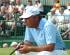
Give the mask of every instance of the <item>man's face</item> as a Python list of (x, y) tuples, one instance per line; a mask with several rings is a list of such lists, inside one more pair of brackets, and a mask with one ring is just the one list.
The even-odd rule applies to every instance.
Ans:
[(24, 21), (26, 22), (24, 22), (26, 26), (33, 28), (37, 28), (40, 20), (39, 16), (32, 16), (28, 18), (25, 18)]

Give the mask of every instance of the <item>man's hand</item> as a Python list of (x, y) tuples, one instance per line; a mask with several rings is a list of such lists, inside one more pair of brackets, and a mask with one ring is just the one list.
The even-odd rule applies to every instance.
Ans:
[(24, 54), (28, 53), (32, 51), (32, 52), (36, 52), (47, 51), (53, 51), (55, 46), (54, 44), (47, 44), (49, 45), (40, 46), (42, 47), (37, 46), (27, 45), (20, 45), (20, 49), (19, 47), (18, 51), (23, 54), (24, 52)]
[(21, 53), (24, 53), (25, 54), (30, 52), (30, 46), (26, 45), (20, 45), (20, 48), (17, 50)]

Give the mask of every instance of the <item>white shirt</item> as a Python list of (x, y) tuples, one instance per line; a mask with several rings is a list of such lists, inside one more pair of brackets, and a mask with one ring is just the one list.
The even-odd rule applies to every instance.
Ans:
[(52, 15), (51, 12), (48, 12), (47, 16), (48, 14), (48, 21), (49, 19), (52, 23), (56, 24), (57, 18), (55, 14)]
[(64, 12), (63, 14), (59, 13), (57, 15), (58, 23), (60, 23), (64, 22), (65, 17), (64, 16)]
[(67, 8), (64, 12), (65, 16), (65, 18), (70, 24), (70, 12)]
[(38, 3), (33, 6), (37, 7), (42, 13), (43, 11), (43, 7), (41, 3)]

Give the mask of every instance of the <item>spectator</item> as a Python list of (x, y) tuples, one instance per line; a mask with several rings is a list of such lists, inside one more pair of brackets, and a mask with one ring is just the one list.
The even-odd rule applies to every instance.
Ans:
[(56, 0), (55, 5), (54, 3), (53, 8), (57, 9), (56, 10), (55, 14), (56, 13), (59, 13), (59, 9), (61, 8), (60, 0)]
[[(21, 14), (20, 13), (18, 10), (17, 5), (20, 6), (21, 4), (21, 2), (17, 2), (19, 3), (15, 2), (18, 3), (14, 5), (14, 3), (13, 5), (14, 0), (10, 0), (10, 5), (9, 3), (7, 4), (3, 3), (2, 7), (1, 5), (0, 14), (0, 35), (2, 36), (6, 36), (6, 35), (10, 36), (11, 32), (15, 31), (15, 29), (16, 27), (22, 25), (18, 22), (18, 23), (14, 21), (18, 21), (20, 20), (18, 19)], [(4, 20), (5, 20), (5, 21), (4, 22)]]
[(7, 36), (6, 33), (7, 35), (6, 29), (6, 25), (5, 21), (1, 21), (1, 33), (0, 34), (3, 38), (3, 36)]
[(24, 8), (24, 6), (21, 2), (21, 0), (17, 0), (16, 3), (16, 8), (18, 8), (19, 13), (21, 13), (22, 15)]
[(68, 5), (66, 10), (64, 10), (65, 15), (66, 23), (70, 23), (70, 5), (69, 7)]
[[(12, 42), (10, 46), (14, 48), (15, 49), (18, 45), (18, 43), (16, 42)], [(16, 55), (21, 55), (16, 49), (15, 54)]]
[(31, 7), (33, 7), (32, 0), (28, 0), (27, 3), (26, 7), (25, 8), (23, 13), (30, 10)]
[(8, 4), (8, 13), (11, 13), (12, 15), (15, 5), (11, 2), (9, 6)]
[(58, 0), (56, 0), (55, 4), (53, 6), (54, 8), (59, 9), (61, 8), (60, 1)]
[(62, 6), (59, 10), (59, 13), (57, 13), (57, 18), (58, 22), (57, 20), (58, 29), (59, 29), (61, 33), (61, 30), (65, 30), (64, 26), (65, 27), (67, 27), (63, 25), (66, 24), (65, 19), (64, 8)]
[(42, 3), (41, 4), (40, 0), (35, 0), (35, 2), (34, 6), (38, 8), (41, 13), (43, 14), (44, 11)]
[(58, 21), (59, 22), (61, 23), (64, 22), (65, 17), (63, 16), (65, 15), (64, 12), (64, 8), (62, 6), (59, 10), (59, 13), (57, 13)]
[[(23, 20), (21, 21), (25, 20), (26, 28), (25, 36), (24, 41), (24, 45), (20, 45), (20, 48), (18, 49), (20, 53), (23, 53), (24, 55), (28, 55), (28, 53), (33, 52), (39, 55), (66, 55), (66, 52), (62, 49), (65, 49), (64, 44), (62, 40), (59, 32), (53, 23), (46, 20), (46, 18), (41, 18), (40, 15), (40, 11), (36, 8), (34, 6), (34, 9), (31, 8), (31, 10), (29, 10), (29, 12), (24, 13), (22, 16)], [(32, 45), (35, 44), (37, 45)]]
[(14, 3), (16, 1), (14, 0), (10, 0), (10, 3)]
[(5, 13), (6, 15), (5, 9), (7, 8), (5, 6), (1, 6), (1, 14), (3, 17)]
[(12, 42), (10, 46), (14, 48), (16, 48), (18, 44), (17, 42)]
[(56, 10), (57, 9), (53, 8), (50, 10), (51, 11), (47, 13), (47, 16), (49, 17), (47, 17), (49, 21), (50, 21), (56, 25), (57, 21), (56, 18), (57, 20), (56, 13), (55, 14)]
[(8, 36), (8, 38), (11, 34), (11, 30), (12, 32), (14, 28), (13, 23), (14, 25), (14, 21), (11, 14), (5, 14), (4, 17), (5, 15), (4, 19), (5, 17), (5, 21), (2, 21), (1, 28), (2, 26), (2, 30), (1, 35)]
[(3, 45), (3, 48), (7, 48), (8, 46), (7, 42), (6, 44), (5, 42)]

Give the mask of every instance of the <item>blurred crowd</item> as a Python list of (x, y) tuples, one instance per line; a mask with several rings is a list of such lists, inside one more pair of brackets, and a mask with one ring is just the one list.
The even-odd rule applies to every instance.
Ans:
[(22, 14), (24, 6), (22, 5), (20, 1), (17, 1), (15, 5), (15, 3), (14, 0), (12, 0), (8, 3), (2, 3), (0, 7), (0, 36), (10, 36), (11, 32), (18, 26), (20, 26), (22, 25), (18, 22), (17, 21), (19, 20), (19, 16)]
[[(27, 4), (25, 7), (22, 3), (21, 0), (16, 0), (16, 4), (14, 1), (15, 0), (11, 0), (10, 2), (6, 4), (7, 3), (2, 3), (2, 5), (0, 7), (0, 36), (1, 36), (5, 35), (10, 36), (12, 31), (16, 29), (16, 27), (19, 27), (24, 26), (24, 23), (21, 22), (22, 18), (21, 20), (20, 18), (22, 14), (30, 9), (30, 7), (34, 6), (38, 8), (40, 12), (42, 17), (43, 17), (44, 13), (43, 15), (44, 11), (44, 9), (42, 3), (41, 4), (40, 0), (35, 0), (34, 4), (32, 1), (33, 0), (28, 0), (27, 3)], [(56, 25), (58, 30), (59, 30), (61, 34), (63, 39), (70, 39), (70, 4), (69, 2), (66, 6), (66, 8), (61, 6), (60, 2), (59, 1), (59, 0), (53, 5), (53, 6), (49, 12), (45, 15), (46, 19), (47, 19), (52, 22)]]
[[(0, 7), (0, 36), (10, 36), (12, 31), (17, 29), (17, 27), (19, 27), (24, 26), (22, 22), (21, 23), (22, 18), (21, 20), (20, 17), (24, 12), (26, 12), (27, 9), (27, 12), (29, 8), (33, 6), (32, 1), (33, 0), (29, 0), (27, 1), (27, 5), (25, 6), (22, 4), (21, 0), (16, 0), (16, 2), (13, 1), (15, 0), (12, 0), (8, 3), (2, 3)], [(43, 7), (40, 2), (39, 0), (36, 0), (34, 6), (40, 9), (41, 13), (43, 12)]]
[[(60, 32), (62, 37), (64, 38), (62, 39), (70, 39), (70, 3), (69, 3), (64, 7), (60, 5), (59, 1), (57, 1), (53, 6), (50, 11), (45, 15), (47, 15), (47, 19), (54, 23), (57, 27), (57, 28)], [(66, 7), (66, 8), (65, 9), (65, 7)]]

